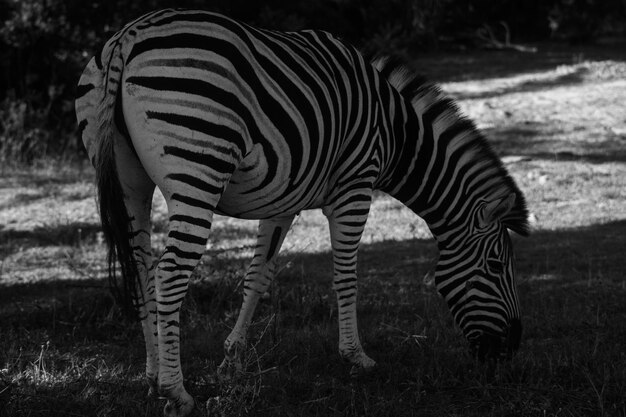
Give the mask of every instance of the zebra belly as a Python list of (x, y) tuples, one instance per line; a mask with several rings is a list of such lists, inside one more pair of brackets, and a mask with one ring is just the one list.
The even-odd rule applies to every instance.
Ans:
[(296, 214), (306, 208), (314, 208), (310, 198), (295, 198), (305, 190), (295, 189), (290, 189), (288, 176), (289, 170), (279, 166), (275, 171), (270, 168), (270, 164), (261, 145), (257, 143), (233, 174), (220, 199), (216, 209), (216, 213), (234, 217), (248, 219), (259, 219)]

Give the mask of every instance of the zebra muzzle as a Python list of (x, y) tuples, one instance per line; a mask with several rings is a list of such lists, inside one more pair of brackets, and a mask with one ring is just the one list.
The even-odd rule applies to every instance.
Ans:
[(496, 335), (492, 333), (483, 332), (481, 335), (470, 341), (470, 345), (472, 356), (482, 362), (487, 360), (500, 359), (505, 353), (503, 347), (505, 344), (505, 337)]
[(481, 361), (490, 360), (510, 360), (518, 349), (520, 344), (522, 331), (521, 321), (518, 319), (512, 319), (509, 326), (504, 333), (500, 335), (490, 332), (484, 332), (470, 341), (471, 355)]

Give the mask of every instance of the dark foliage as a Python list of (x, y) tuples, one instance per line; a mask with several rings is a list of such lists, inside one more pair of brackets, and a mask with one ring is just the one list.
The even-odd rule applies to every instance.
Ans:
[(0, 0), (0, 139), (0, 161), (28, 161), (47, 155), (76, 155), (82, 153), (82, 146), (76, 136), (73, 103), (76, 83), (82, 69), (99, 44), (127, 22), (153, 9), (172, 7), (211, 9), (262, 27), (284, 30), (315, 28), (332, 31), (369, 52), (402, 53), (413, 55), (424, 49), (479, 46), (480, 31), (501, 40), (509, 39), (516, 43), (554, 38), (578, 41), (592, 40), (603, 35), (624, 35), (626, 28), (626, 0), (503, 0), (268, 0), (260, 3), (243, 0), (215, 0), (209, 3), (198, 0), (144, 0), (129, 2), (118, 0), (84, 2), (79, 0)]

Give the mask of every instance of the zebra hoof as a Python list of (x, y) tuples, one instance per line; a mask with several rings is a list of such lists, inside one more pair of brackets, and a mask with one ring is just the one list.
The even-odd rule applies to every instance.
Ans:
[(224, 415), (223, 408), (224, 408), (222, 398), (218, 396), (219, 397), (212, 397), (208, 399), (205, 405), (206, 414), (210, 417), (219, 417)]
[(158, 386), (156, 378), (152, 378), (148, 377), (146, 379), (148, 385), (148, 389), (147, 398), (151, 399), (155, 398), (153, 399), (159, 398), (158, 390)]
[(365, 355), (363, 359), (362, 357), (362, 362), (358, 363), (354, 363), (350, 370), (350, 375), (352, 378), (356, 378), (360, 376), (363, 376), (368, 374), (374, 370), (376, 366), (376, 362), (370, 358)]
[(163, 413), (165, 417), (184, 417), (189, 415), (193, 410), (195, 405), (193, 397), (190, 395), (183, 389), (179, 396), (174, 399), (168, 399), (164, 409)]
[(365, 353), (361, 348), (351, 352), (348, 354), (340, 351), (340, 354), (344, 361), (352, 365), (350, 372), (350, 377), (357, 377), (368, 373), (375, 368), (376, 362), (367, 355)]
[(242, 374), (242, 367), (241, 362), (237, 361), (231, 361), (224, 359), (218, 368), (217, 371), (218, 380), (221, 382), (230, 382), (234, 380)]

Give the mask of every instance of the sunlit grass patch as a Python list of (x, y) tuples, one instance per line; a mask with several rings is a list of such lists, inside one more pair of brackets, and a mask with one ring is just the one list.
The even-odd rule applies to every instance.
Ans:
[(524, 189), (530, 210), (534, 214), (535, 228), (550, 230), (606, 223), (616, 219), (626, 219), (626, 164), (617, 162), (597, 163), (589, 163), (581, 161), (550, 159), (534, 159), (528, 162), (523, 162), (510, 167), (520, 186)]

